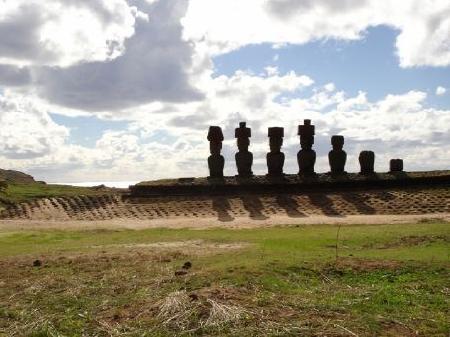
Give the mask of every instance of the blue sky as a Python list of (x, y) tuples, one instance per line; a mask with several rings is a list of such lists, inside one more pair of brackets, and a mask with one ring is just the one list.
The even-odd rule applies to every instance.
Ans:
[(345, 136), (349, 171), (358, 170), (357, 155), (363, 148), (377, 151), (376, 169), (386, 171), (389, 158), (402, 157), (408, 170), (446, 169), (450, 160), (450, 3), (446, 0), (419, 1), (367, 0), (316, 1), (272, 0), (95, 0), (77, 3), (58, 0), (4, 0), (0, 16), (0, 156), (5, 168), (21, 170), (35, 175), (38, 179), (56, 182), (109, 181), (133, 181), (171, 177), (207, 175), (208, 144), (205, 136), (209, 125), (221, 125), (225, 134), (223, 153), (226, 159), (225, 174), (235, 175), (234, 155), (236, 148), (233, 133), (239, 122), (245, 120), (253, 131), (251, 149), (255, 158), (255, 173), (264, 174), (268, 126), (285, 126), (286, 173), (295, 173), (298, 169), (295, 159), (299, 146), (295, 130), (303, 118), (311, 118), (317, 127), (317, 171), (328, 171), (327, 155), (330, 135), (339, 133)]
[(355, 95), (361, 90), (367, 92), (368, 98), (372, 100), (378, 100), (389, 94), (399, 94), (412, 90), (420, 90), (430, 93), (428, 104), (442, 108), (450, 108), (450, 95), (435, 96), (435, 89), (439, 86), (450, 87), (450, 67), (438, 67), (422, 66), (410, 68), (400, 68), (395, 49), (395, 39), (399, 32), (389, 27), (381, 26), (369, 28), (364, 34), (364, 39), (353, 41), (322, 40), (300, 45), (291, 45), (275, 50), (271, 44), (251, 45), (229, 53), (214, 58), (215, 75), (232, 75), (236, 70), (247, 69), (256, 73), (262, 72), (266, 66), (277, 66), (282, 73), (292, 70), (309, 76), (315, 80), (316, 84), (324, 85), (332, 81), (339, 90), (343, 90), (350, 95)]
[[(221, 75), (232, 76), (236, 71), (245, 70), (257, 74), (264, 72), (267, 66), (276, 66), (282, 74), (291, 71), (309, 76), (314, 79), (316, 85), (320, 86), (332, 82), (340, 90), (351, 96), (357, 95), (359, 91), (365, 91), (369, 100), (379, 100), (389, 94), (400, 94), (413, 90), (420, 90), (429, 93), (427, 105), (442, 109), (450, 109), (450, 95), (436, 95), (435, 90), (440, 86), (450, 89), (450, 67), (438, 67), (422, 66), (410, 68), (401, 68), (395, 50), (395, 41), (398, 31), (386, 26), (369, 28), (364, 34), (364, 39), (353, 41), (322, 40), (300, 45), (288, 45), (282, 48), (276, 48), (270, 43), (246, 46), (234, 51), (213, 58), (214, 68), (214, 78)], [(69, 117), (53, 113), (52, 118), (57, 123), (68, 127), (71, 131), (70, 141), (75, 144), (92, 147), (104, 132), (114, 130), (124, 130), (129, 122), (107, 120), (94, 117)], [(314, 88), (310, 87), (289, 97), (308, 97)]]

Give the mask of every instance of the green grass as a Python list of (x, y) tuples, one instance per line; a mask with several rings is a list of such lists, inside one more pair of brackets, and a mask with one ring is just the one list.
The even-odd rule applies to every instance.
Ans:
[[(360, 336), (408, 336), (416, 332), (423, 336), (449, 336), (450, 259), (449, 254), (450, 226), (447, 222), (405, 225), (341, 226), (336, 260), (336, 236), (338, 227), (323, 225), (232, 230), (224, 229), (193, 230), (185, 229), (152, 229), (137, 231), (132, 230), (4, 232), (0, 234), (0, 335), (37, 336), (289, 336), (349, 336), (353, 333)], [(213, 316), (215, 302), (239, 314), (231, 320), (221, 316), (217, 324), (204, 323)], [(173, 303), (171, 315), (177, 319), (169, 320), (163, 313), (163, 304), (176, 295), (184, 306), (180, 312)], [(159, 242), (189, 242), (200, 239), (201, 246), (192, 245), (164, 248), (141, 245)], [(193, 265), (186, 276), (175, 276), (174, 272), (186, 261), (191, 261)], [(238, 244), (238, 249), (222, 249), (222, 244)], [(32, 267), (34, 259), (41, 259), (43, 267)], [(195, 295), (199, 299), (182, 301), (188, 295)]]
[(88, 195), (95, 195), (108, 193), (108, 189), (97, 189), (90, 187), (80, 187), (64, 185), (33, 183), (22, 184), (18, 183), (9, 184), (4, 188), (0, 190), (0, 206), (8, 205), (43, 198), (54, 197)]

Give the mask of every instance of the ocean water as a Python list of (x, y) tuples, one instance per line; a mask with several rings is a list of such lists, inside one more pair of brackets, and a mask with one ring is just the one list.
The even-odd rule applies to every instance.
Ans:
[(54, 184), (78, 186), (85, 187), (89, 187), (94, 186), (104, 185), (108, 187), (122, 188), (126, 188), (139, 182), (140, 181), (117, 181), (113, 182), (109, 181), (94, 181), (92, 182), (85, 182), (69, 183), (65, 182), (63, 183), (59, 182)]

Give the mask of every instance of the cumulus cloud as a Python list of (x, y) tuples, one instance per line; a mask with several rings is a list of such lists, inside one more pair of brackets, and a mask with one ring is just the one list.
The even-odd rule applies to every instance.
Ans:
[(95, 62), (85, 63), (66, 68), (54, 67), (45, 67), (35, 70), (38, 81), (38, 93), (53, 103), (61, 106), (93, 112), (98, 111), (119, 111), (126, 108), (144, 104), (153, 101), (166, 101), (182, 102), (201, 98), (201, 94), (192, 87), (189, 78), (189, 72), (193, 50), (192, 46), (181, 38), (182, 30), (179, 18), (185, 13), (187, 1), (169, 0), (155, 2), (151, 4), (145, 0), (137, 0), (133, 2), (140, 12), (148, 14), (149, 19), (137, 18), (134, 36), (127, 40), (124, 45), (124, 54), (108, 62)]
[(445, 94), (447, 91), (447, 89), (445, 87), (439, 86), (436, 89), (435, 93), (437, 96), (441, 96)]
[(0, 130), (0, 154), (6, 158), (11, 159), (27, 159), (45, 156), (50, 154), (63, 145), (65, 140), (69, 135), (69, 131), (64, 127), (54, 123), (43, 106), (39, 104), (37, 100), (31, 97), (7, 92), (0, 96), (0, 123), (2, 126)]
[(24, 65), (46, 65), (67, 66), (82, 62), (112, 60), (123, 53), (125, 40), (133, 35), (135, 19), (140, 14), (135, 7), (129, 6), (125, 0), (83, 0), (79, 1), (47, 0), (45, 2), (36, 0), (1, 0), (0, 5), (0, 63)]
[[(332, 82), (318, 83), (308, 76), (270, 66), (261, 73), (240, 70), (231, 75), (214, 76), (211, 56), (250, 44), (269, 42), (279, 49), (289, 43), (305, 43), (319, 39), (362, 39), (369, 26), (388, 25), (399, 31), (396, 43), (400, 66), (407, 67), (425, 65), (440, 66), (449, 64), (448, 0), (401, 1), (343, 0), (337, 5), (335, 1), (251, 0), (245, 1), (171, 0), (57, 0), (42, 1), (0, 0), (0, 85), (9, 88), (0, 92), (0, 156), (7, 167), (25, 170), (49, 181), (123, 180), (206, 175), (208, 150), (206, 135), (208, 125), (222, 125), (226, 139), (223, 149), (226, 160), (226, 174), (235, 174), (234, 153), (236, 149), (234, 130), (240, 121), (247, 121), (253, 132), (251, 148), (255, 158), (255, 173), (266, 173), (265, 156), (268, 150), (267, 127), (285, 126), (286, 173), (297, 172), (296, 153), (299, 149), (297, 125), (309, 117), (318, 128), (315, 147), (318, 154), (317, 171), (328, 171), (327, 155), (332, 134), (345, 135), (349, 171), (357, 171), (357, 155), (361, 149), (376, 150), (378, 170), (387, 170), (388, 160), (393, 157), (404, 157), (407, 170), (445, 168), (450, 160), (450, 111), (428, 107), (426, 92), (415, 90), (374, 100), (365, 92), (349, 95)], [(119, 131), (104, 131), (92, 148), (71, 144), (69, 129), (54, 122), (48, 113), (95, 114), (100, 117), (130, 120), (129, 128)], [(79, 15), (82, 24), (73, 24), (73, 16)], [(438, 96), (445, 88), (435, 89)]]
[(8, 65), (4, 65), (0, 64), (0, 85), (11, 87), (22, 86), (27, 85), (31, 83), (31, 73), (27, 67), (19, 67)]
[[(151, 134), (163, 129), (172, 139), (183, 140), (187, 147), (179, 149), (171, 143), (163, 145), (169, 147), (173, 158), (171, 166), (181, 165), (179, 169), (172, 169), (176, 176), (186, 174), (207, 175), (206, 159), (208, 155), (206, 136), (208, 125), (221, 125), (226, 139), (222, 150), (226, 159), (226, 174), (235, 174), (234, 154), (236, 150), (234, 135), (234, 128), (238, 126), (239, 121), (247, 121), (253, 132), (251, 149), (255, 158), (255, 172), (261, 174), (266, 173), (265, 156), (268, 150), (267, 128), (271, 126), (284, 126), (285, 130), (284, 150), (286, 154), (286, 171), (292, 173), (298, 170), (295, 156), (299, 148), (299, 142), (296, 132), (297, 126), (306, 118), (311, 118), (317, 127), (316, 148), (318, 155), (317, 169), (322, 172), (328, 170), (327, 154), (331, 147), (330, 137), (335, 134), (343, 134), (346, 139), (346, 149), (349, 155), (348, 167), (350, 171), (358, 171), (357, 156), (362, 149), (374, 150), (377, 154), (377, 170), (387, 171), (389, 158), (402, 157), (408, 170), (445, 168), (450, 158), (448, 139), (447, 135), (450, 131), (450, 111), (428, 108), (426, 92), (411, 91), (398, 95), (389, 94), (377, 101), (370, 101), (364, 91), (354, 96), (349, 96), (334, 86), (328, 85), (314, 87), (313, 79), (294, 73), (281, 73), (270, 71), (265, 74), (252, 74), (248, 72), (239, 71), (231, 76), (220, 76), (213, 79), (205, 91), (207, 92), (205, 101), (173, 105), (163, 114), (157, 114), (156, 119), (145, 119), (144, 115), (134, 126), (134, 131), (139, 130), (144, 134)], [(151, 113), (151, 108), (147, 107), (142, 109)], [(181, 163), (190, 163), (184, 167)]]
[[(187, 14), (183, 21), (185, 28), (185, 38), (196, 41), (198, 50), (207, 50), (213, 55), (223, 53), (247, 45), (267, 42), (279, 47), (287, 43), (301, 44), (320, 39), (329, 39), (354, 40), (363, 38), (367, 28), (380, 25), (387, 25), (399, 31), (396, 43), (399, 62), (402, 67), (425, 66), (445, 66), (450, 64), (450, 3), (445, 0), (410, 1), (370, 0), (359, 1), (355, 0), (332, 1), (328, 0), (311, 1), (307, 0), (250, 0), (246, 1), (234, 0), (215, 2), (207, 0), (191, 0)], [(249, 17), (253, 23), (248, 24)]]
[(196, 102), (145, 105), (129, 112), (133, 121), (128, 128), (120, 131), (105, 131), (92, 149), (72, 144), (67, 141), (68, 130), (49, 120), (46, 107), (35, 100), (25, 104), (23, 98), (9, 97), (2, 101), (2, 122), (9, 128), (2, 128), (1, 142), (5, 144), (0, 153), (8, 167), (23, 168), (40, 178), (52, 181), (107, 181), (152, 179), (168, 177), (203, 176), (207, 174), (206, 158), (209, 154), (206, 133), (209, 125), (222, 125), (225, 137), (223, 152), (226, 159), (225, 172), (230, 175), (235, 174), (234, 154), (236, 150), (234, 131), (240, 121), (247, 121), (252, 130), (251, 150), (254, 154), (254, 171), (258, 174), (266, 173), (265, 156), (268, 150), (267, 128), (271, 126), (285, 126), (284, 151), (286, 155), (285, 172), (293, 173), (297, 172), (296, 154), (300, 147), (296, 127), (306, 118), (312, 119), (317, 129), (315, 147), (318, 155), (317, 172), (328, 172), (327, 152), (331, 149), (330, 138), (333, 134), (345, 135), (349, 171), (358, 171), (357, 157), (360, 150), (373, 150), (377, 153), (376, 168), (380, 171), (387, 171), (390, 158), (399, 157), (404, 158), (406, 170), (445, 168), (450, 160), (450, 145), (447, 140), (450, 129), (450, 111), (428, 108), (426, 92), (411, 91), (398, 95), (387, 95), (379, 100), (371, 101), (363, 91), (352, 97), (335, 87), (332, 92), (329, 86), (315, 86), (312, 78), (291, 72), (281, 73), (277, 70), (259, 74), (241, 71), (229, 76), (219, 76), (206, 83), (204, 100)]

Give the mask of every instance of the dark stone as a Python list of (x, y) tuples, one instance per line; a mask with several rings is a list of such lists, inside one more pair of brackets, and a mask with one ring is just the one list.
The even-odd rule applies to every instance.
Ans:
[(209, 177), (214, 178), (223, 178), (224, 161), (224, 157), (220, 154), (222, 147), (222, 143), (224, 139), (222, 131), (220, 127), (216, 126), (210, 126), (207, 138), (210, 143), (210, 151), (211, 155), (208, 158), (208, 165), (210, 173)]
[(184, 263), (182, 267), (184, 269), (190, 269), (192, 267), (192, 263), (188, 261)]
[(174, 272), (175, 276), (182, 276), (187, 274), (188, 272), (185, 270), (178, 270)]
[(199, 297), (197, 294), (193, 293), (192, 293), (188, 295), (190, 296), (188, 297), (192, 300), (190, 301), (198, 301)]
[(284, 132), (284, 128), (280, 127), (269, 127), (268, 132), (270, 151), (266, 157), (268, 169), (268, 176), (275, 177), (283, 177), (283, 169), (285, 158), (285, 156), (281, 149), (283, 142)]
[(40, 260), (36, 260), (33, 262), (33, 266), (35, 267), (39, 267), (42, 266), (42, 261)]
[(401, 159), (391, 159), (390, 162), (390, 172), (403, 172), (404, 167), (403, 164), (403, 160)]
[(331, 137), (331, 142), (333, 149), (328, 153), (330, 168), (332, 174), (341, 174), (345, 173), (345, 167), (347, 156), (346, 152), (343, 149), (344, 141), (344, 137), (339, 135), (335, 135)]
[(315, 126), (311, 124), (311, 120), (305, 118), (304, 125), (298, 125), (298, 134), (300, 137), (301, 150), (297, 153), (297, 160), (299, 167), (299, 174), (304, 175), (314, 175), (314, 168), (316, 160), (316, 152), (312, 149), (313, 143), (314, 145)]
[(253, 175), (252, 169), (253, 159), (253, 154), (248, 151), (249, 145), (250, 145), (251, 129), (247, 127), (245, 122), (241, 122), (239, 128), (235, 128), (235, 138), (237, 138), (237, 145), (239, 150), (235, 155), (236, 164), (239, 177), (249, 177)]
[(372, 151), (361, 151), (359, 157), (360, 169), (360, 173), (364, 175), (369, 175), (374, 173), (375, 153)]

